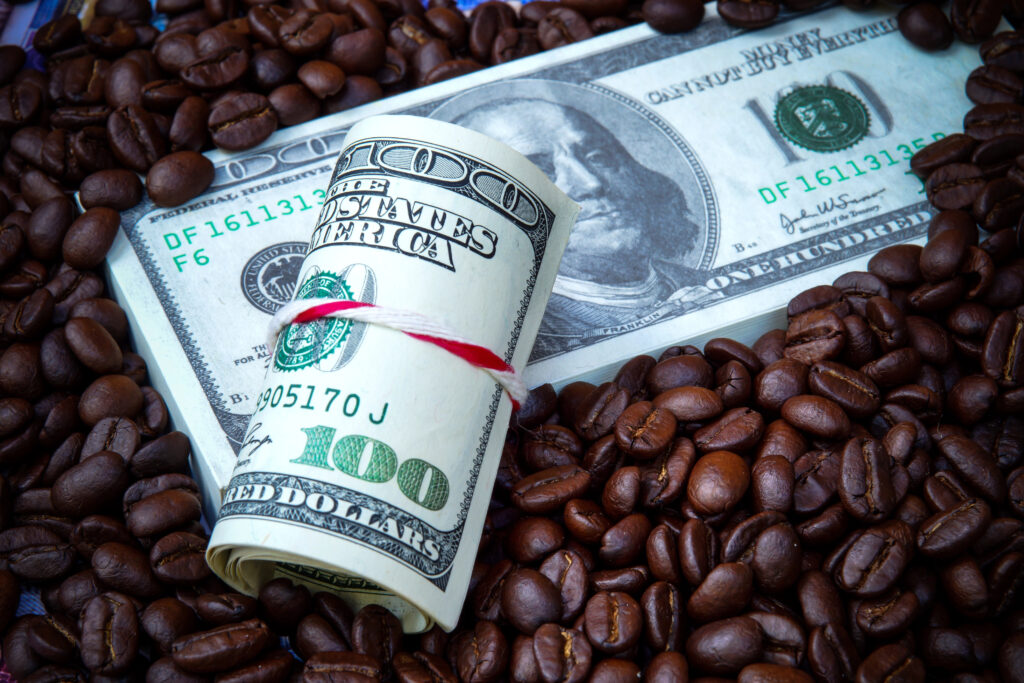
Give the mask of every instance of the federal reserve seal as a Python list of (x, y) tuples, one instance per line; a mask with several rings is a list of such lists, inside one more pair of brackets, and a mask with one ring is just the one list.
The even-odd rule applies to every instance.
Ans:
[(797, 88), (780, 99), (775, 108), (775, 125), (782, 134), (793, 143), (811, 151), (820, 152), (835, 152), (849, 147), (860, 141), (867, 133), (870, 123), (870, 116), (866, 107), (856, 96), (842, 89), (828, 85), (816, 85)]
[(241, 274), (241, 288), (247, 300), (256, 308), (271, 315), (292, 299), (296, 282), (305, 253), (308, 244), (301, 242), (286, 242), (269, 246), (255, 254), (245, 265)]
[[(347, 338), (353, 322), (345, 318), (324, 317), (311, 322), (288, 325), (281, 333), (275, 356), (275, 368), (286, 371), (297, 370), (312, 366), (328, 356)], [(337, 299), (351, 301), (356, 300), (346, 282), (339, 275), (326, 271), (315, 271), (302, 283), (294, 299)]]

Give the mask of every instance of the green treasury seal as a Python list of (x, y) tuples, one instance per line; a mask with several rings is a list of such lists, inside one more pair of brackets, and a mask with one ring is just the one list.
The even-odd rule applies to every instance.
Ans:
[(792, 142), (811, 151), (822, 152), (832, 152), (844, 149), (857, 143), (866, 135), (870, 122), (870, 116), (864, 104), (854, 95), (837, 87), (826, 85), (798, 87), (780, 99), (775, 108), (775, 124), (779, 131)]
[[(297, 370), (311, 366), (334, 352), (349, 334), (352, 324), (351, 320), (331, 317), (324, 317), (312, 322), (288, 325), (280, 335), (274, 360), (276, 369), (287, 371)], [(353, 301), (355, 299), (345, 280), (330, 271), (319, 271), (311, 274), (301, 286), (294, 299), (328, 298)]]

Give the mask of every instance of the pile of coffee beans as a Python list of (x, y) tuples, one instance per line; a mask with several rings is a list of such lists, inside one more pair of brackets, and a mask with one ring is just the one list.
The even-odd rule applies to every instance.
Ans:
[[(893, 246), (874, 257), (867, 273), (852, 273), (793, 298), (788, 329), (769, 332), (750, 348), (726, 339), (631, 360), (609, 384), (538, 388), (512, 424), (464, 615), (454, 634), (403, 635), (398, 620), (379, 606), (352, 613), (338, 598), (275, 579), (254, 598), (233, 592), (207, 568), (198, 486), (188, 475), (189, 438), (169, 428), (164, 400), (146, 381), (146, 363), (130, 349), (128, 321), (98, 273), (124, 211), (148, 195), (160, 206), (185, 203), (208, 187), (214, 171), (202, 150), (250, 148), (278, 128), (646, 20), (662, 32), (692, 30), (705, 14), (700, 0), (536, 0), (517, 10), (492, 0), (466, 15), (442, 0), (290, 0), (284, 4), (225, 0), (159, 0), (157, 9), (171, 18), (160, 33), (145, 0), (100, 0), (88, 28), (72, 17), (58, 17), (40, 29), (33, 46), (46, 57), (45, 71), (26, 68), (22, 49), (0, 45), (0, 627), (4, 667), (20, 681), (580, 681), (738, 679), (745, 681), (1024, 681), (1024, 263), (1021, 252), (1024, 167), (1024, 40), (1014, 32), (991, 37), (1001, 13), (1016, 21), (1019, 1), (953, 0), (949, 16), (932, 3), (908, 4), (899, 15), (900, 31), (919, 46), (941, 50), (955, 37), (980, 44), (984, 64), (966, 84), (973, 102), (963, 135), (953, 135), (920, 152), (912, 162), (938, 209), (926, 247)], [(718, 0), (719, 14), (736, 26), (771, 24), (783, 6), (775, 0)], [(47, 613), (14, 617), (24, 588), (38, 590)], [(782, 5), (797, 12), (821, 3), (792, 0)], [(83, 213), (68, 196), (78, 188)]]

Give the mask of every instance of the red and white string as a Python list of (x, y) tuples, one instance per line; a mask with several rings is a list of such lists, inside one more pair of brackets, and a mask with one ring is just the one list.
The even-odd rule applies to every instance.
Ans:
[(277, 311), (270, 322), (268, 350), (273, 350), (278, 336), (285, 327), (293, 323), (307, 323), (323, 317), (332, 317), (381, 326), (399, 331), (415, 339), (435, 345), (458, 357), (489, 374), (508, 394), (512, 402), (513, 411), (517, 411), (528, 395), (528, 391), (515, 369), (504, 361), (494, 352), (463, 337), (450, 328), (426, 316), (415, 312), (355, 301), (332, 299), (301, 299), (290, 302)]

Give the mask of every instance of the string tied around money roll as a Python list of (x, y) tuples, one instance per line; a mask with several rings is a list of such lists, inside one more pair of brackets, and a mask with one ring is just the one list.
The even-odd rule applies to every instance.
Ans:
[(275, 313), (270, 323), (268, 346), (269, 351), (275, 347), (278, 335), (290, 324), (307, 323), (325, 317), (333, 317), (385, 327), (401, 332), (412, 338), (437, 346), (490, 375), (505, 390), (511, 400), (514, 413), (528, 397), (528, 390), (516, 370), (491, 350), (466, 339), (447, 326), (416, 312), (351, 300), (319, 298), (294, 300), (285, 305)]

